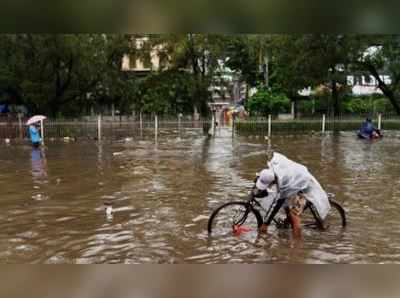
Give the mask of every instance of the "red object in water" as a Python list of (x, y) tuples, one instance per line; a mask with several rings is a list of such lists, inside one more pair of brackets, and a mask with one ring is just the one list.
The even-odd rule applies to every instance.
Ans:
[(233, 234), (236, 236), (238, 236), (242, 234), (243, 233), (245, 233), (251, 231), (251, 229), (243, 226), (234, 225), (232, 228), (233, 228)]

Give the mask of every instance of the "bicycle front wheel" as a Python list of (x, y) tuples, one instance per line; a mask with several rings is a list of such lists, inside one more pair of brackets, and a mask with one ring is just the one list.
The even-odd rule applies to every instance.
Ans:
[(253, 231), (257, 231), (260, 226), (262, 225), (263, 221), (262, 217), (258, 211), (254, 209), (250, 203), (246, 202), (230, 202), (221, 206), (214, 211), (211, 215), (208, 222), (208, 230), (209, 234), (218, 235), (222, 236), (223, 235), (232, 234), (233, 228), (235, 226), (240, 226), (245, 227)]

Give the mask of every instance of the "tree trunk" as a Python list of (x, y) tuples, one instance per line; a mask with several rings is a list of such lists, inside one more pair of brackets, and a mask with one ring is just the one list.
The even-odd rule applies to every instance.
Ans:
[(57, 104), (57, 102), (51, 102), (53, 103), (49, 103), (50, 115), (55, 118), (58, 116), (59, 115), (57, 115), (59, 111), (60, 105)]
[(337, 88), (337, 83), (335, 79), (333, 79), (332, 82), (332, 94), (333, 106), (334, 110), (333, 113), (335, 118), (340, 116), (340, 109), (339, 96)]
[(264, 65), (263, 69), (264, 71), (264, 75), (265, 87), (268, 88), (269, 88), (269, 61), (268, 56), (269, 55), (265, 54), (264, 61)]
[(394, 93), (382, 80), (374, 66), (368, 63), (366, 63), (362, 66), (366, 67), (371, 74), (378, 82), (378, 87), (383, 93), (390, 101), (397, 114), (400, 115), (400, 104), (396, 97)]

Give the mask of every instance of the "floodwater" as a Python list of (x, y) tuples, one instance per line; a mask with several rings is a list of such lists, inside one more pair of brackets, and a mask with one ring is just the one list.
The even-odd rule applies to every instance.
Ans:
[[(400, 263), (400, 166), (399, 161), (400, 133), (388, 132), (383, 140), (372, 142), (356, 139), (353, 133), (301, 135), (294, 136), (284, 135), (273, 136), (270, 144), (272, 149), (306, 165), (327, 191), (335, 193), (337, 201), (341, 202), (347, 212), (348, 226), (342, 233), (332, 234), (315, 230), (304, 230), (302, 240), (293, 239), (290, 231), (271, 229), (265, 236), (252, 231), (241, 236), (209, 237), (206, 231), (207, 219), (213, 209), (223, 203), (245, 197), (255, 175), (265, 165), (267, 144), (263, 139), (234, 137), (229, 129), (220, 128), (214, 137), (208, 138), (196, 130), (188, 130), (179, 137), (175, 134), (160, 135), (157, 141), (148, 139), (98, 144), (94, 142), (48, 143), (44, 150), (34, 150), (27, 144), (0, 144), (0, 263)], [(106, 215), (103, 205), (105, 201), (111, 202), (115, 211), (112, 217)]]

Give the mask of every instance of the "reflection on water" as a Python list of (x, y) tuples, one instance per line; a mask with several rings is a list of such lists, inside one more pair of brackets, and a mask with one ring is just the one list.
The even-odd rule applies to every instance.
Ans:
[(32, 148), (31, 155), (32, 176), (33, 176), (34, 183), (38, 183), (45, 182), (47, 177), (47, 166), (46, 159), (44, 151), (44, 149), (38, 148)]
[[(256, 173), (265, 166), (268, 143), (262, 139), (233, 137), (230, 130), (218, 128), (212, 138), (203, 137), (201, 131), (187, 130), (178, 134), (162, 132), (157, 139), (144, 139), (111, 143), (50, 143), (46, 149), (32, 149), (24, 145), (0, 146), (0, 188), (2, 192), (0, 203), (0, 263), (251, 263), (256, 262), (273, 263), (359, 263), (400, 262), (400, 218), (396, 215), (400, 204), (400, 166), (397, 159), (400, 140), (396, 132), (375, 143), (356, 139), (352, 133), (333, 135), (274, 136), (269, 144), (272, 148), (308, 166), (327, 191), (335, 193), (348, 212), (349, 226), (342, 234), (303, 230), (303, 241), (294, 241), (290, 231), (271, 229), (268, 235), (258, 235), (254, 230), (239, 237), (209, 238), (206, 232), (207, 219), (212, 210), (221, 204), (245, 196)], [(113, 216), (108, 218), (103, 202), (111, 202), (114, 211)]]

